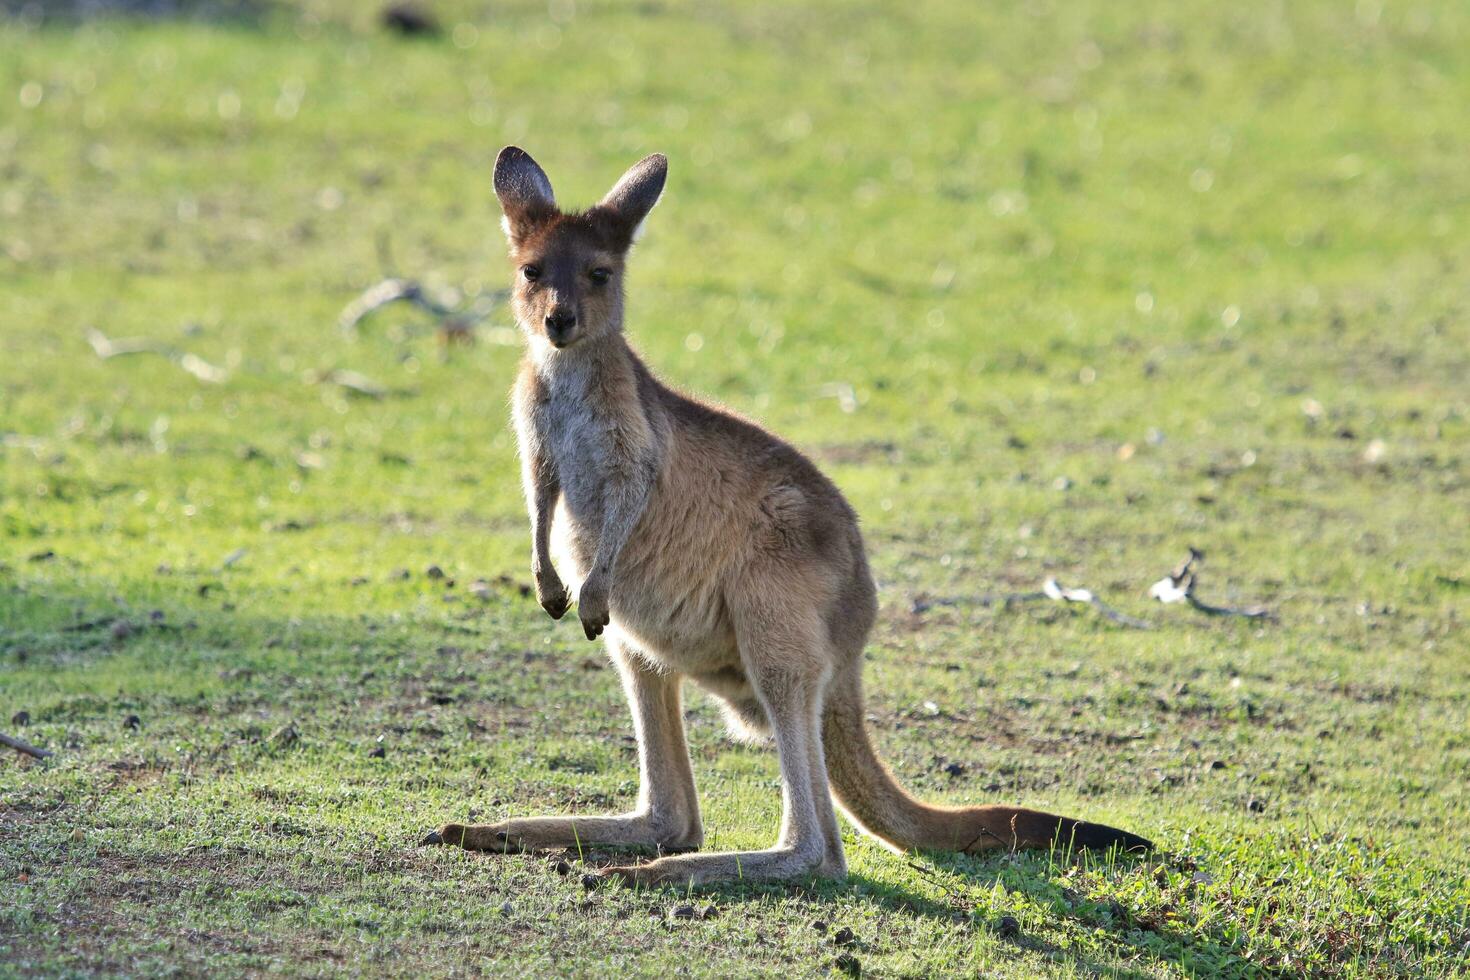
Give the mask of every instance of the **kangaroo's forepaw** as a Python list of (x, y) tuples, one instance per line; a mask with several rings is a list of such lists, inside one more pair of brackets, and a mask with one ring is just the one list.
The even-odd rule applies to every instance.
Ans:
[(609, 613), (603, 612), (600, 616), (583, 614), (581, 620), (587, 639), (593, 640), (601, 635), (610, 622)]
[(577, 601), (580, 620), (587, 638), (591, 640), (601, 635), (610, 622), (609, 595), (603, 580), (590, 577), (582, 586), (578, 594)]
[(568, 590), (551, 564), (538, 559), (533, 561), (532, 574), (534, 580), (537, 600), (544, 610), (554, 619), (559, 620), (570, 609), (571, 598)]
[(560, 620), (570, 608), (570, 596), (565, 587), (558, 584), (554, 590), (540, 593), (539, 600), (542, 607), (554, 620)]

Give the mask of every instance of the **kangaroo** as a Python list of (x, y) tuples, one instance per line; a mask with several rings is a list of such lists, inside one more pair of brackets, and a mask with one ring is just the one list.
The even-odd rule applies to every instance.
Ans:
[[(662, 855), (646, 863), (605, 868), (600, 874), (631, 884), (782, 881), (807, 876), (842, 879), (847, 868), (833, 800), (861, 828), (894, 850), (923, 849), (972, 853), (996, 849), (1063, 847), (1149, 849), (1151, 843), (1126, 831), (1014, 806), (945, 807), (925, 804), (906, 793), (875, 752), (865, 728), (861, 665), (878, 604), (855, 514), (835, 485), (803, 454), (751, 421), (668, 388), (655, 378), (624, 338), (624, 277), (628, 251), (666, 184), (667, 160), (656, 153), (635, 164), (597, 205), (580, 213), (560, 211), (545, 172), (526, 152), (512, 145), (498, 154), (493, 177), (515, 268), (512, 304), (526, 347), (512, 402), (533, 543), (532, 569), (539, 603), (559, 620), (573, 601), (558, 569), (576, 583), (577, 614), (588, 640), (601, 636), (626, 690), (637, 738), (641, 785), (636, 807), (626, 815), (525, 817), (486, 825), (446, 824), (424, 841), (499, 852), (593, 845), (641, 846)], [(736, 738), (774, 738), (782, 781), (783, 819), (775, 846), (751, 852), (697, 853), (704, 835), (680, 706), (684, 677), (717, 698)]]

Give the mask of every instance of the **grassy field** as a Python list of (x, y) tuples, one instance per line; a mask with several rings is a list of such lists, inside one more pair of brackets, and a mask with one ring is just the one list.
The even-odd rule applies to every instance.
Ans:
[[(1470, 60), (1470, 8), (1461, 3), (970, 3), (440, 3), (441, 36), (406, 40), (378, 29), (369, 6), (333, 0), (205, 18), (0, 18), (0, 730), (55, 751), (46, 763), (0, 749), (0, 975), (358, 973), (393, 975), (1030, 976), (1450, 975), (1470, 971), (1470, 558)], [(441, 349), (427, 319), (394, 307), (344, 339), (337, 313), (388, 270), (471, 295), (507, 278), (489, 166), (512, 140), (542, 160), (564, 201), (592, 201), (639, 155), (667, 152), (671, 183), (634, 261), (629, 334), (663, 376), (761, 419), (822, 461), (863, 516), (884, 607), (868, 666), (871, 724), (891, 764), (917, 793), (942, 801), (1020, 801), (1124, 825), (1161, 843), (1156, 858), (1092, 863), (1059, 855), (895, 856), (852, 834), (847, 882), (683, 892), (582, 888), (583, 855), (491, 858), (413, 844), (448, 818), (625, 808), (637, 792), (631, 732), (615, 674), (573, 620), (552, 624), (527, 596), (529, 552), (505, 401), (519, 352), (501, 309), (472, 346)], [(712, 704), (689, 697), (693, 749), (711, 847), (765, 847), (780, 811), (774, 755), (724, 741)], [(1151, 603), (1145, 591), (1193, 546), (1202, 550), (1201, 597), (1275, 613), (1259, 622)], [(984, 603), (1053, 578), (1090, 588), (1154, 629), (1127, 629), (1080, 605)], [(86, 333), (148, 340), (211, 365), (148, 354), (99, 359)], [(382, 388), (365, 396), (329, 380), (346, 369)]]

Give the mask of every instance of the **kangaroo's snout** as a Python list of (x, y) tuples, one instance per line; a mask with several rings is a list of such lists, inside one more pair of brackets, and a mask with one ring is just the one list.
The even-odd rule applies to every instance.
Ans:
[(558, 306), (545, 316), (544, 322), (547, 337), (554, 346), (560, 348), (570, 341), (575, 330), (577, 319), (575, 311), (569, 308)]

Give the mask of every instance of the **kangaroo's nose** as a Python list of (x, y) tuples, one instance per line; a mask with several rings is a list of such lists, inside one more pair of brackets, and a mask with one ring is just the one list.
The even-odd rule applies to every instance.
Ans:
[(561, 307), (557, 307), (545, 317), (545, 324), (548, 332), (554, 339), (559, 336), (563, 336), (570, 332), (576, 322), (576, 316), (573, 310)]

